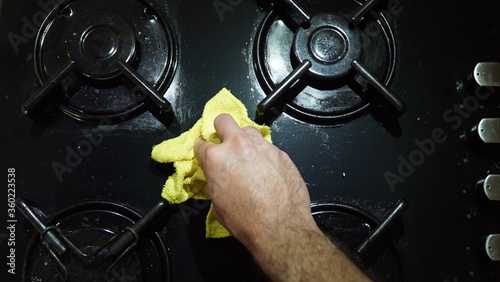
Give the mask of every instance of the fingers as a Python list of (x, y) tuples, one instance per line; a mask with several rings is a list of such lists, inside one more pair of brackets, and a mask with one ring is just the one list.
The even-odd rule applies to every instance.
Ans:
[[(239, 126), (231, 115), (227, 114), (219, 114), (214, 121), (214, 126), (222, 142), (225, 140), (229, 140), (231, 137), (242, 133), (249, 138), (255, 142), (260, 142), (265, 140), (262, 135), (256, 128), (249, 126), (241, 128)], [(215, 143), (205, 141), (200, 138), (195, 142), (194, 146), (195, 156), (202, 165), (205, 161), (206, 150), (212, 146), (215, 146)]]
[(195, 142), (194, 147), (195, 156), (197, 160), (198, 160), (200, 164), (203, 164), (205, 160), (205, 153), (208, 147), (209, 148), (211, 146), (215, 146), (215, 144), (204, 140), (202, 138), (198, 138)]
[(240, 131), (241, 129), (231, 115), (227, 114), (220, 114), (214, 121), (214, 125), (217, 132), (222, 142), (226, 139), (227, 139), (232, 135)]

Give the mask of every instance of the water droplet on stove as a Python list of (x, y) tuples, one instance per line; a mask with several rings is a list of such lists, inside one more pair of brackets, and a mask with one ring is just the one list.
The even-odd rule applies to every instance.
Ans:
[(157, 16), (154, 13), (150, 7), (146, 7), (144, 10), (144, 15), (145, 13), (146, 17), (152, 20), (157, 20)]
[(94, 89), (94, 93), (99, 94), (100, 90), (99, 92), (99, 89)]
[(72, 9), (68, 7), (66, 8), (62, 11), (62, 15), (67, 18), (68, 18), (74, 15), (73, 9)]

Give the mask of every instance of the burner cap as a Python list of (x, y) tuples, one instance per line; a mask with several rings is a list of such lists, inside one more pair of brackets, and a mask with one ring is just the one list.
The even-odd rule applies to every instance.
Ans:
[(293, 45), (293, 51), (295, 56), (298, 61), (310, 60), (312, 64), (307, 73), (316, 78), (325, 80), (339, 78), (347, 75), (351, 69), (351, 64), (353, 60), (359, 60), (363, 48), (359, 48), (361, 41), (360, 32), (349, 27), (349, 21), (346, 17), (323, 14), (312, 17), (310, 26), (306, 29), (300, 27), (295, 34)]
[(110, 79), (120, 74), (120, 71), (116, 65), (117, 60), (130, 63), (135, 54), (135, 40), (133, 31), (123, 19), (115, 14), (103, 12), (98, 12), (89, 16), (82, 18), (69, 33), (67, 44), (68, 54), (76, 63), (78, 70), (88, 77), (101, 80), (106, 79)]
[(121, 234), (125, 227), (133, 225), (140, 217), (137, 213), (119, 204), (104, 202), (89, 202), (72, 207), (59, 213), (50, 219), (49, 224), (61, 231), (64, 236), (76, 249), (70, 248), (70, 244), (66, 240), (64, 244), (68, 247), (68, 251), (62, 255), (56, 255), (50, 252), (38, 236), (31, 242), (28, 248), (28, 255), (23, 266), (23, 281), (65, 281), (89, 281), (170, 281), (170, 267), (166, 248), (159, 234), (155, 233), (147, 237), (143, 237), (133, 249), (119, 258), (120, 255), (106, 257), (101, 260), (82, 259), (78, 252), (89, 255), (99, 251), (104, 246), (115, 236)]

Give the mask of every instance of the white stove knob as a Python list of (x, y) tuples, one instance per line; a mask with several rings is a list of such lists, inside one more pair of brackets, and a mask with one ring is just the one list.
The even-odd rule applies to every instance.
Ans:
[(494, 201), (500, 201), (500, 175), (488, 175), (485, 180), (483, 185), (484, 191), (488, 199)]
[(493, 234), (487, 236), (485, 244), (486, 252), (489, 258), (493, 261), (500, 261), (500, 234)]
[(474, 72), (474, 77), (476, 81), (480, 86), (489, 87), (500, 87), (500, 63), (496, 62), (481, 62), (476, 65)]
[(477, 132), (482, 142), (486, 143), (487, 144), (500, 144), (500, 118), (485, 118), (480, 121), (480, 122), (477, 129)]

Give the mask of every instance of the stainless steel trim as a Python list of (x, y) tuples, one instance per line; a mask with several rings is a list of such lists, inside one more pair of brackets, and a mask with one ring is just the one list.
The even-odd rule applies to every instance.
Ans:
[(476, 81), (480, 86), (491, 87), (500, 87), (500, 63), (496, 62), (482, 62), (477, 64), (474, 70), (474, 77)]

